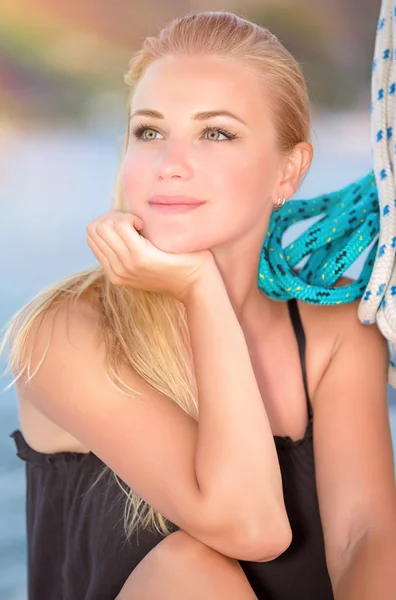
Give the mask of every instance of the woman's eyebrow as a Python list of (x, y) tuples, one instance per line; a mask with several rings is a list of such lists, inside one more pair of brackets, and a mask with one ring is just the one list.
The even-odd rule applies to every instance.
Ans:
[[(248, 125), (239, 117), (233, 113), (229, 111), (225, 110), (216, 110), (214, 111), (209, 111), (199, 112), (192, 116), (192, 120), (206, 120), (220, 116), (226, 116), (234, 119), (246, 126)], [(134, 118), (136, 116), (144, 116), (159, 119), (163, 119), (165, 118), (163, 114), (156, 110), (148, 109), (140, 109), (135, 111), (131, 114), (130, 119)]]

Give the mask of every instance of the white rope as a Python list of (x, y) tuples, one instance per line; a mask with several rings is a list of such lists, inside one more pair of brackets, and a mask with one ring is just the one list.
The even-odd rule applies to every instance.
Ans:
[(372, 273), (364, 295), (359, 305), (358, 316), (361, 322), (368, 325), (376, 322), (381, 332), (388, 341), (391, 354), (389, 369), (389, 384), (396, 388), (396, 264), (395, 260), (396, 246), (396, 189), (394, 167), (394, 158), (396, 151), (396, 50), (395, 46), (396, 36), (396, 8), (393, 0), (383, 0), (378, 25), (374, 56), (372, 77), (371, 130), (371, 138), (374, 169), (378, 191), (380, 214), (380, 226), (378, 250)]

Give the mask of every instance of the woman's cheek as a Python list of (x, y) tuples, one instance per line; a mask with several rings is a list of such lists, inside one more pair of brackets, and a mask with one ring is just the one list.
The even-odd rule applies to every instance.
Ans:
[(143, 171), (136, 162), (126, 161), (123, 167), (121, 181), (123, 187), (126, 200), (131, 209), (133, 208), (133, 200), (144, 196), (144, 191), (147, 184), (145, 186), (145, 175)]
[(213, 180), (219, 185), (233, 189), (236, 186), (241, 187), (248, 177), (251, 170), (251, 161), (245, 160), (239, 153), (236, 157), (235, 155), (223, 157), (221, 161), (213, 162), (208, 168), (212, 174)]

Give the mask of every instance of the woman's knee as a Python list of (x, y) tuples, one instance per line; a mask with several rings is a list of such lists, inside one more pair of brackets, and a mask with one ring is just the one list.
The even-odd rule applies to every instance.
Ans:
[[(150, 551), (133, 572), (119, 595), (118, 600), (128, 600), (132, 598), (139, 600), (150, 600), (160, 596), (165, 600), (169, 598), (181, 598), (188, 589), (190, 598), (200, 598), (205, 596), (209, 599), (238, 598), (238, 600), (252, 600), (256, 598), (247, 581), (238, 561), (223, 555), (195, 539), (185, 532), (180, 530), (169, 535)], [(196, 593), (196, 596), (190, 595)]]
[(165, 538), (151, 551), (158, 554), (163, 560), (176, 561), (187, 561), (191, 559), (194, 560), (217, 556), (221, 559), (233, 561), (233, 559), (229, 559), (203, 543), (194, 538), (184, 531), (182, 530), (178, 530)]
[(180, 530), (169, 535), (156, 546), (150, 553), (150, 557), (153, 567), (166, 570), (171, 569), (186, 573), (194, 570), (210, 568), (212, 572), (216, 569), (221, 570), (241, 569), (238, 561), (225, 556), (194, 538), (184, 531)]

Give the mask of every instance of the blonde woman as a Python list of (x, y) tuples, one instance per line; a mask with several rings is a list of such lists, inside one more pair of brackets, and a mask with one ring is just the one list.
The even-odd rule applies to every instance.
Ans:
[(19, 455), (27, 465), (29, 600), (152, 600), (156, 599), (309, 600), (395, 600), (396, 525), (392, 446), (386, 401), (387, 345), (376, 327), (363, 327), (357, 319), (357, 303), (332, 306), (276, 301), (264, 295), (257, 286), (259, 256), (272, 211), (292, 198), (311, 164), (310, 113), (306, 85), (298, 64), (272, 33), (230, 13), (198, 13), (175, 20), (156, 37), (149, 37), (132, 60), (126, 80), (131, 87), (125, 145), (112, 210), (87, 225), (88, 243), (101, 266), (69, 277), (36, 297), (15, 316), (4, 339), (10, 339), (10, 369), (15, 376), (19, 401), (21, 430), (13, 433)]

